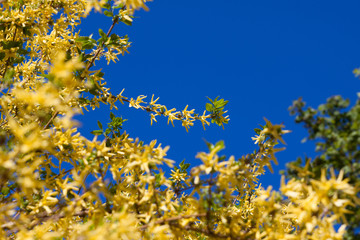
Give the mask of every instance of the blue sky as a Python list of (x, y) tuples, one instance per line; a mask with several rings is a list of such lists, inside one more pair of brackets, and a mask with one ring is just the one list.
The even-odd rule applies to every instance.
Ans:
[[(275, 123), (282, 123), (293, 132), (283, 137), (287, 143), (286, 150), (278, 154), (279, 165), (274, 168), (275, 174), (269, 173), (262, 178), (263, 185), (273, 185), (277, 189), (280, 181), (279, 170), (284, 168), (286, 163), (306, 154), (313, 157), (314, 143), (299, 143), (306, 135), (305, 129), (295, 124), (287, 109), (295, 99), (302, 97), (311, 106), (315, 107), (325, 102), (328, 97), (338, 95), (348, 98), (354, 103), (360, 82), (352, 73), (353, 69), (360, 66), (360, 33), (358, 29), (360, 22), (360, 1), (353, 0), (341, 1), (328, 0), (310, 1), (287, 0), (275, 1), (262, 0), (254, 1), (229, 0), (225, 1), (201, 0), (166, 1), (156, 0), (147, 4), (151, 11), (137, 11), (133, 26), (117, 25), (114, 31), (120, 35), (129, 35), (132, 46), (127, 54), (116, 64), (97, 63), (95, 68), (103, 68), (108, 85), (114, 94), (125, 88), (124, 95), (130, 97), (141, 95), (160, 97), (159, 103), (182, 110), (187, 104), (201, 114), (205, 108), (206, 96), (213, 98), (219, 96), (229, 101), (227, 108), (231, 119), (225, 130), (215, 125), (208, 127), (205, 132), (199, 122), (188, 132), (178, 123), (173, 127), (167, 124), (167, 119), (158, 118), (158, 122), (150, 126), (150, 117), (146, 112), (120, 105), (118, 111), (114, 110), (114, 114), (128, 119), (123, 128), (133, 137), (138, 137), (146, 142), (156, 139), (165, 146), (171, 146), (167, 156), (179, 163), (184, 159), (193, 165), (200, 163), (194, 158), (197, 152), (207, 150), (203, 140), (214, 142), (224, 139), (226, 147), (224, 154), (239, 157), (256, 149), (251, 138), (255, 134), (253, 129), (264, 123), (263, 116)], [(90, 131), (98, 128), (96, 123), (98, 119), (104, 124), (109, 121), (109, 110), (106, 105), (99, 110), (92, 111), (77, 117), (82, 123), (80, 130), (86, 137), (92, 138)], [(111, 24), (111, 20), (98, 14), (93, 14), (82, 23), (81, 31), (82, 35), (97, 34), (99, 28), (107, 30)]]

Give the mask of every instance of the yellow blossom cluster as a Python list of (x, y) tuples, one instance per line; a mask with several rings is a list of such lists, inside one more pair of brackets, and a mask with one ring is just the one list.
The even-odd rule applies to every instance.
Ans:
[[(184, 161), (177, 166), (175, 161), (165, 158), (169, 147), (163, 147), (154, 140), (147, 144), (121, 130), (122, 119), (111, 115), (112, 121), (106, 131), (100, 123), (95, 137), (89, 140), (80, 134), (73, 116), (104, 103), (117, 110), (116, 102), (127, 103), (131, 107), (150, 113), (151, 123), (159, 116), (168, 117), (168, 123), (179, 120), (187, 131), (196, 121), (200, 121), (204, 127), (212, 121), (221, 126), (229, 120), (222, 108), (227, 101), (214, 99), (201, 116), (187, 106), (181, 111), (157, 103), (153, 95), (149, 103), (144, 101), (146, 97), (128, 98), (121, 94), (113, 95), (106, 86), (101, 70), (93, 70), (94, 62), (103, 56), (109, 62), (114, 60), (130, 46), (128, 39), (111, 32), (118, 22), (130, 23), (135, 9), (145, 8), (146, 0), (0, 0), (0, 199), (0, 239), (183, 239), (341, 239), (346, 229), (344, 215), (349, 213), (348, 206), (359, 206), (359, 200), (356, 196), (360, 186), (353, 186), (339, 173), (324, 171), (320, 180), (313, 179), (307, 168), (299, 169), (299, 178), (287, 182), (283, 181), (279, 192), (262, 189), (259, 179), (276, 159), (274, 154), (283, 149), (276, 147), (286, 132), (281, 125), (274, 125), (268, 120), (263, 128), (258, 130), (255, 140), (257, 150), (240, 158), (220, 156), (219, 152), (224, 148), (224, 143), (208, 144), (209, 152), (199, 152), (196, 157), (203, 163), (192, 168)], [(74, 30), (93, 9), (99, 11), (112, 18), (113, 22), (106, 34), (99, 29), (100, 38), (96, 40), (89, 36), (82, 36)], [(341, 222), (341, 228), (334, 227)]]

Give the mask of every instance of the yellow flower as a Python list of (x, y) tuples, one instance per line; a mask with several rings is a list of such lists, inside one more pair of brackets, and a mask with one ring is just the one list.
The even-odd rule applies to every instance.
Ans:
[(176, 182), (184, 181), (187, 179), (185, 179), (187, 175), (186, 173), (182, 173), (181, 174), (180, 169), (175, 170), (177, 171), (171, 170), (172, 173), (169, 175), (171, 175), (170, 179), (172, 179)]

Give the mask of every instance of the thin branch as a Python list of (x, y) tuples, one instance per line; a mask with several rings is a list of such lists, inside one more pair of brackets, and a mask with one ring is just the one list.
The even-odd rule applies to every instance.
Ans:
[[(60, 213), (52, 215), (50, 215), (46, 213), (43, 214), (43, 216), (38, 217), (39, 219), (31, 224), (30, 228), (32, 228), (39, 224), (48, 220), (52, 220), (52, 222), (55, 222), (62, 218), (63, 218), (67, 215), (63, 212), (60, 212)], [(89, 211), (88, 209), (84, 209), (82, 210), (77, 212), (72, 215), (74, 217), (78, 216), (80, 217), (84, 217), (88, 215)]]
[(58, 111), (55, 111), (53, 115), (44, 127), (43, 130), (47, 129), (51, 123), (54, 119), (59, 113)]
[[(239, 237), (231, 237), (233, 236), (217, 233), (211, 232), (206, 228), (202, 228), (196, 227), (191, 224), (183, 227), (177, 224), (173, 224), (169, 223), (173, 226), (184, 230), (191, 231), (192, 231), (206, 235), (210, 237), (212, 237), (216, 239), (227, 239), (242, 240), (246, 240)], [(251, 239), (246, 239), (249, 240)]]
[[(86, 73), (93, 65), (96, 59), (100, 53), (105, 43), (104, 41), (100, 46), (97, 47), (94, 57), (91, 60), (86, 67), (84, 72)], [(118, 17), (115, 17), (112, 24), (109, 29), (106, 35), (108, 37), (109, 37), (114, 27), (118, 21)], [(56, 111), (54, 114), (44, 127), (43, 130), (47, 129), (48, 127), (54, 119), (59, 113)]]
[[(175, 194), (178, 196), (179, 196), (181, 192), (194, 188), (198, 187), (199, 186), (205, 187), (206, 186), (210, 186), (214, 185), (216, 181), (215, 182), (216, 178), (214, 179), (209, 179), (202, 181), (198, 184), (189, 186), (184, 188), (178, 189), (174, 189)], [(208, 184), (209, 185), (204, 185), (204, 184)]]
[[(198, 214), (186, 215), (182, 215), (174, 217), (167, 218), (165, 219), (161, 219), (154, 222), (153, 224), (162, 224), (171, 222), (183, 219), (193, 218), (200, 217), (205, 217), (206, 215), (206, 213), (200, 213)], [(139, 227), (140, 230), (144, 230), (150, 226), (150, 224), (146, 224)]]
[[(3, 75), (2, 73), (2, 78), (4, 78), (7, 71), (7, 69), (10, 64), (10, 58), (8, 58), (5, 65)], [(16, 38), (17, 30), (17, 25), (15, 25), (15, 29), (12, 41), (14, 42)], [(20, 10), (22, 8), (19, 8), (19, 12)]]
[(213, 230), (211, 224), (211, 217), (213, 201), (212, 196), (212, 186), (214, 185), (213, 178), (213, 173), (211, 173), (210, 179), (208, 187), (208, 195), (209, 195), (207, 200), (208, 206), (208, 208), (206, 214), (206, 221), (207, 231), (212, 234), (213, 234)]
[[(43, 212), (33, 216), (33, 220), (35, 220), (30, 226), (30, 228), (32, 228), (48, 220), (53, 220), (51, 221), (55, 222), (60, 219), (65, 217), (67, 215), (63, 212), (60, 212), (56, 214), (51, 215), (46, 212)], [(72, 215), (72, 216), (77, 217), (75, 216), (84, 217), (89, 213), (89, 210), (88, 209), (84, 209), (82, 210), (77, 212)], [(1, 225), (1, 228), (4, 229), (10, 229), (16, 225), (17, 224), (13, 221), (12, 221)], [(12, 232), (15, 232), (19, 230), (20, 229), (14, 228), (16, 229), (12, 229)], [(52, 211), (56, 211), (57, 208), (53, 208)]]
[[(96, 59), (100, 53), (103, 48), (103, 47), (105, 43), (104, 41), (102, 44), (97, 47), (94, 57), (93, 57), (87, 66), (84, 72), (86, 73), (93, 65)], [(119, 18), (117, 17), (116, 16), (113, 20), (113, 22), (108, 31), (106, 35), (106, 37), (109, 37), (114, 27), (118, 22)]]

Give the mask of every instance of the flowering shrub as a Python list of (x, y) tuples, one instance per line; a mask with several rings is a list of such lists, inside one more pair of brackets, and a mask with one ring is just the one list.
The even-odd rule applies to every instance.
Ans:
[[(187, 131), (196, 121), (200, 121), (204, 127), (211, 122), (221, 126), (230, 121), (224, 108), (228, 101), (221, 99), (211, 99), (202, 115), (187, 107), (183, 110), (169, 109), (152, 97), (149, 103), (143, 95), (133, 98), (126, 97), (122, 92), (115, 94), (106, 87), (101, 70), (94, 69), (94, 62), (104, 57), (109, 64), (128, 51), (130, 44), (127, 37), (113, 33), (113, 28), (119, 23), (132, 24), (135, 9), (146, 8), (146, 0), (0, 0), (0, 73), (1, 83), (0, 114), (0, 238), (22, 239), (341, 239), (346, 230), (345, 214), (349, 213), (348, 207), (360, 204), (356, 194), (359, 186), (351, 185), (341, 171), (322, 171), (320, 180), (313, 178), (308, 164), (304, 167), (297, 166), (297, 177), (285, 182), (284, 178), (279, 192), (262, 188), (258, 180), (267, 167), (271, 170), (271, 162), (276, 163), (275, 153), (283, 149), (276, 147), (286, 132), (281, 125), (274, 125), (269, 121), (260, 129), (255, 130), (257, 134), (254, 138), (257, 149), (252, 153), (240, 158), (220, 156), (219, 152), (224, 148), (224, 143), (208, 144), (209, 152), (200, 152), (197, 156), (203, 163), (192, 168), (183, 161), (177, 167), (172, 160), (166, 158), (168, 147), (163, 147), (155, 141), (146, 144), (129, 136), (121, 127), (125, 120), (112, 114), (111, 121), (105, 129), (99, 121), (99, 129), (93, 131), (95, 138), (91, 140), (84, 138), (77, 129), (72, 116), (99, 107), (100, 103), (109, 104), (112, 109), (125, 104), (149, 113), (152, 124), (160, 116), (168, 117), (168, 123), (179, 120)], [(75, 29), (92, 10), (99, 11), (112, 19), (112, 24), (106, 33), (99, 28), (100, 39), (80, 35)], [(163, 170), (164, 164), (172, 169), (167, 175)], [(99, 134), (103, 137), (103, 141), (97, 140)]]

